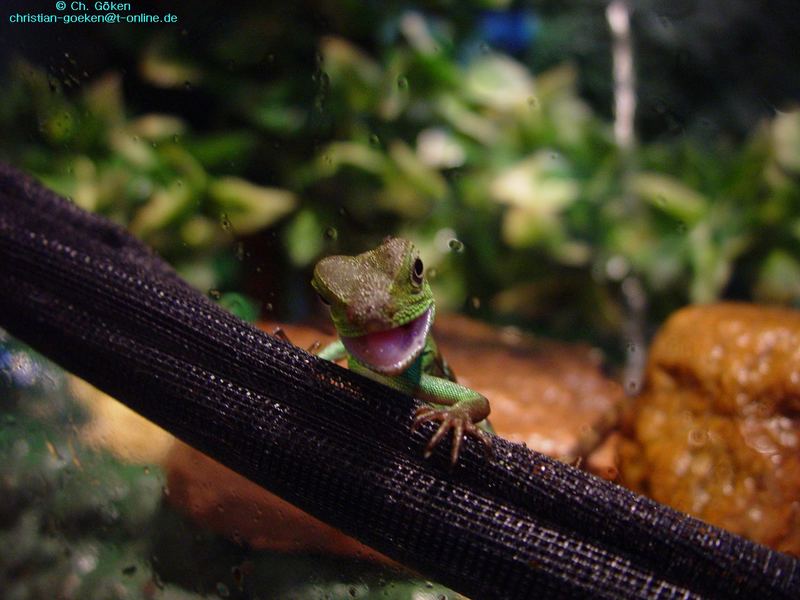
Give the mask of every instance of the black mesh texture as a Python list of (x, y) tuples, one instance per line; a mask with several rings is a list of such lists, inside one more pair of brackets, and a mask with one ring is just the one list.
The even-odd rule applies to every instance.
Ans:
[(179, 279), (169, 267), (119, 227), (83, 211), (8, 166), (0, 167), (0, 326), (195, 447), (316, 516), (399, 561), (474, 598), (640, 597), (800, 598), (800, 561), (706, 524), (517, 445), (497, 438), (491, 459), (470, 439), (455, 469), (449, 469), (446, 443), (428, 461), (422, 459), (422, 447), (433, 431), (432, 424), (413, 435), (408, 431), (416, 401), (268, 336), (228, 314)]

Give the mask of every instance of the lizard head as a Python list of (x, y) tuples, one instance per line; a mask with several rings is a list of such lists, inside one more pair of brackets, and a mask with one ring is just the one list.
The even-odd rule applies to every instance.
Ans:
[(407, 240), (390, 237), (375, 249), (355, 256), (332, 256), (321, 260), (315, 267), (312, 285), (330, 309), (332, 320), (345, 347), (351, 355), (374, 371), (389, 375), (395, 375), (407, 369), (423, 350), (434, 315), (434, 304), (432, 291), (424, 276), (424, 267), (416, 248)]

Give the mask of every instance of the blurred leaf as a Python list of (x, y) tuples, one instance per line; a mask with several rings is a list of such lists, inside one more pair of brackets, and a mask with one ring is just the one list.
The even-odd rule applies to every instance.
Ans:
[(532, 214), (542, 216), (551, 216), (562, 210), (576, 200), (580, 191), (578, 181), (571, 177), (565, 160), (558, 154), (543, 150), (501, 171), (493, 180), (489, 191), (495, 201), (524, 209)]
[(239, 318), (249, 322), (254, 322), (258, 319), (259, 313), (259, 307), (258, 303), (251, 300), (241, 294), (230, 292), (225, 292), (219, 300), (218, 304)]
[(323, 228), (316, 215), (312, 210), (302, 209), (293, 217), (285, 231), (286, 248), (293, 266), (300, 267), (308, 265), (320, 255), (324, 246)]
[(196, 254), (191, 260), (179, 261), (174, 265), (179, 274), (191, 285), (197, 289), (206, 292), (216, 287), (219, 283), (219, 276), (212, 262), (208, 260), (208, 256), (201, 254)]
[(708, 203), (708, 199), (675, 178), (670, 176), (651, 172), (643, 172), (635, 175), (631, 183), (633, 192), (656, 207), (675, 218), (689, 225), (696, 223), (705, 214)]
[(55, 145), (60, 145), (65, 144), (71, 140), (79, 127), (77, 114), (72, 107), (65, 105), (57, 107), (53, 107), (45, 116), (41, 126), (42, 131), (46, 136), (49, 142)]
[(508, 209), (503, 216), (502, 231), (504, 241), (513, 247), (520, 248), (529, 247), (543, 243), (552, 243), (564, 236), (561, 222), (557, 219), (555, 214), (539, 213), (514, 206)]
[(254, 107), (249, 110), (249, 115), (254, 123), (269, 131), (284, 134), (295, 134), (300, 130), (307, 116), (305, 112), (293, 106), (287, 106), (278, 102), (265, 101)]
[(139, 66), (139, 71), (143, 79), (158, 87), (167, 88), (182, 88), (198, 84), (203, 76), (199, 68), (189, 63), (184, 59), (175, 58), (166, 56), (164, 47), (159, 43), (153, 43), (142, 56)]
[(693, 272), (689, 292), (691, 301), (695, 303), (703, 303), (710, 302), (718, 298), (722, 289), (727, 283), (730, 277), (734, 260), (747, 246), (747, 237), (742, 235), (721, 235), (713, 230), (710, 222), (700, 222), (689, 233), (690, 256)]
[(385, 156), (381, 152), (374, 150), (363, 144), (354, 142), (336, 142), (328, 146), (317, 159), (315, 167), (320, 177), (332, 176), (344, 166), (351, 166), (379, 176), (385, 173), (388, 165)]
[(453, 135), (443, 128), (432, 128), (421, 131), (417, 138), (417, 155), (423, 164), (433, 169), (448, 169), (461, 166), (466, 159), (466, 153), (463, 147)]
[(389, 153), (400, 173), (400, 176), (404, 178), (424, 196), (437, 200), (443, 199), (448, 189), (447, 183), (439, 173), (425, 165), (408, 145), (399, 140), (391, 141)]
[(762, 302), (789, 304), (797, 304), (800, 299), (800, 262), (787, 252), (777, 248), (771, 252), (761, 266), (754, 290), (755, 297)]
[(218, 222), (200, 215), (194, 215), (181, 225), (180, 232), (180, 239), (191, 248), (202, 248), (210, 246), (220, 239), (220, 230)]
[(133, 166), (140, 169), (154, 169), (158, 162), (156, 154), (152, 146), (137, 136), (120, 129), (110, 131), (109, 144), (114, 152)]
[(71, 196), (75, 203), (86, 210), (95, 211), (98, 206), (99, 194), (100, 190), (97, 181), (97, 172), (96, 165), (87, 157), (78, 155), (73, 162), (73, 168), (75, 188)]
[(480, 58), (471, 64), (467, 70), (464, 83), (465, 90), (469, 98), (489, 108), (503, 112), (517, 110), (527, 113), (529, 109), (528, 101), (534, 94), (534, 84), (529, 72), (524, 66), (507, 56), (500, 54), (493, 54)]
[(186, 185), (193, 190), (198, 191), (203, 190), (207, 184), (208, 176), (200, 163), (188, 152), (180, 144), (168, 143), (159, 148), (159, 155), (162, 160), (163, 166), (169, 167), (173, 175), (181, 178), (182, 183)]
[(250, 234), (273, 223), (293, 210), (297, 202), (295, 196), (291, 192), (276, 188), (258, 186), (239, 178), (233, 177), (222, 177), (211, 183), (209, 187), (209, 194), (219, 214), (226, 214), (236, 234)]
[(800, 173), (800, 111), (795, 110), (788, 112), (780, 112), (771, 123), (771, 127), (775, 156), (779, 164), (784, 168), (795, 173)]
[(251, 155), (257, 143), (255, 136), (249, 132), (230, 132), (226, 131), (208, 135), (198, 136), (189, 136), (185, 139), (180, 139), (179, 143), (206, 168), (214, 168), (229, 164), (231, 161), (238, 162)]
[(347, 101), (352, 110), (363, 110), (375, 105), (382, 80), (381, 68), (369, 57), (355, 46), (342, 38), (330, 36), (322, 39), (321, 44), (321, 52), (323, 59), (323, 67), (330, 77), (332, 86), (342, 85), (347, 91)]
[(177, 136), (183, 134), (186, 128), (183, 120), (170, 115), (154, 114), (146, 114), (130, 122), (129, 129), (132, 134), (146, 139), (152, 141), (159, 141)]
[(163, 228), (173, 223), (186, 212), (190, 210), (192, 198), (191, 192), (180, 181), (175, 181), (166, 188), (160, 189), (155, 192), (145, 206), (138, 210), (130, 226), (131, 231), (138, 236), (145, 238), (153, 232)]
[(92, 116), (109, 126), (120, 125), (124, 120), (125, 116), (121, 77), (118, 73), (108, 73), (90, 84), (84, 93), (84, 101)]
[(471, 110), (460, 99), (453, 95), (447, 94), (435, 99), (435, 106), (440, 115), (457, 131), (487, 146), (491, 146), (496, 140), (499, 134), (499, 127), (489, 119), (483, 117)]

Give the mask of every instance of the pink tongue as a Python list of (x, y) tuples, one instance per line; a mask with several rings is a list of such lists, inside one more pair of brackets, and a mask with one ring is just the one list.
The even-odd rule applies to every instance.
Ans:
[(426, 311), (422, 316), (404, 325), (389, 330), (371, 333), (356, 337), (343, 337), (342, 341), (345, 347), (356, 359), (380, 372), (391, 372), (405, 369), (419, 350), (424, 346), (428, 323), (429, 311)]

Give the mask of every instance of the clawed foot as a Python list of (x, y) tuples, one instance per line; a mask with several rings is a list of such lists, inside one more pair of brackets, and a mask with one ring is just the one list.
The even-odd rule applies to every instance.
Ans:
[(272, 332), (272, 336), (283, 341), (287, 343), (292, 343), (288, 336), (285, 332), (281, 327), (276, 327)]
[[(277, 327), (272, 331), (272, 336), (277, 338), (283, 341), (288, 343), (293, 344), (293, 343), (285, 332), (281, 327)], [(312, 354), (316, 354), (322, 344), (317, 340), (308, 347), (307, 351)]]
[(434, 449), (451, 429), (453, 433), (450, 457), (452, 465), (456, 465), (464, 435), (472, 436), (482, 443), (487, 453), (491, 450), (492, 443), (490, 437), (472, 421), (466, 411), (452, 408), (446, 408), (440, 409), (429, 406), (423, 406), (416, 411), (411, 430), (414, 431), (425, 422), (433, 421), (440, 422), (440, 426), (431, 438), (424, 451), (424, 457), (428, 458)]

